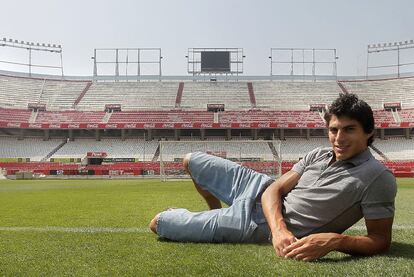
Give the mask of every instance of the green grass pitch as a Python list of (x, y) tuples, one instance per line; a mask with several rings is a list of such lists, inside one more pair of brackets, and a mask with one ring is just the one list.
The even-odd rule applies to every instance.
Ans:
[[(406, 276), (414, 274), (414, 179), (399, 179), (392, 247), (388, 254), (371, 257), (354, 257), (334, 251), (316, 262), (307, 263), (276, 257), (270, 244), (257, 245), (251, 244), (210, 244), (178, 243), (159, 240), (147, 227), (150, 220), (156, 213), (169, 207), (184, 207), (194, 211), (206, 209), (206, 205), (196, 193), (190, 181), (161, 182), (157, 180), (43, 180), (16, 181), (6, 180), (0, 181), (0, 276), (281, 276), (344, 276)], [(346, 231), (351, 234), (365, 234), (360, 221), (359, 227)]]

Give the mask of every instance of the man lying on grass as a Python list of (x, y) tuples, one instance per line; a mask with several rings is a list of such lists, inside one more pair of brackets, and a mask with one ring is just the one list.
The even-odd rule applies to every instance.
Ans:
[[(170, 209), (156, 215), (150, 224), (150, 229), (161, 237), (177, 241), (206, 242), (239, 242), (258, 243), (271, 240), (277, 256), (307, 261), (315, 260), (334, 250), (357, 255), (374, 255), (388, 250), (390, 246), (394, 213), (394, 201), (396, 194), (396, 182), (391, 172), (374, 158), (368, 148), (374, 138), (374, 122), (373, 113), (368, 104), (351, 94), (342, 94), (334, 101), (325, 115), (331, 148), (318, 148), (310, 152), (289, 171), (276, 180), (230, 161), (198, 152), (185, 155), (184, 166), (192, 178), (196, 188), (206, 201), (211, 210), (202, 212), (190, 212), (185, 209)], [(364, 216), (367, 232), (366, 236), (350, 236), (341, 234)], [(227, 204), (229, 208), (222, 208), (220, 200)]]

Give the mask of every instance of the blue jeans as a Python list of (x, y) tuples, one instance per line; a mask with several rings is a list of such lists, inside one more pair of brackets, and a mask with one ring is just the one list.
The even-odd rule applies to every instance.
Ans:
[(200, 212), (191, 212), (185, 209), (175, 209), (162, 212), (158, 218), (157, 227), (157, 234), (161, 237), (177, 241), (206, 242), (263, 242), (268, 240), (270, 231), (262, 211), (260, 198), (262, 193), (273, 181), (269, 176), (241, 166), (228, 160), (200, 152), (191, 153), (189, 169), (194, 180), (198, 185), (209, 192), (229, 206), (230, 207)]

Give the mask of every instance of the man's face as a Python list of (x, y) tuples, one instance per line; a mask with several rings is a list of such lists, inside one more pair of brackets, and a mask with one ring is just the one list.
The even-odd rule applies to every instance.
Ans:
[(366, 150), (367, 146), (367, 140), (371, 137), (372, 133), (368, 134), (365, 133), (361, 124), (357, 121), (349, 118), (345, 116), (339, 118), (333, 114), (328, 125), (329, 136), (330, 144), (331, 142), (337, 160), (346, 160)]

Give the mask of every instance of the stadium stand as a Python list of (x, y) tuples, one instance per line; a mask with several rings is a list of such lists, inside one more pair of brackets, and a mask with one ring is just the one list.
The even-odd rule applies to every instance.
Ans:
[[(97, 141), (93, 139), (78, 139), (74, 141), (69, 141), (50, 158), (83, 158), (87, 152), (106, 152), (108, 157), (119, 158), (134, 158), (149, 161), (155, 155), (158, 145), (158, 141), (147, 141), (136, 139), (127, 139), (123, 141), (117, 138), (109, 139), (110, 138)], [(36, 138), (27, 138), (23, 140), (7, 137), (0, 137), (0, 143), (1, 147), (0, 158), (28, 158), (32, 161), (39, 161), (60, 144), (62, 140), (52, 140), (46, 141)], [(174, 144), (169, 144), (165, 150), (165, 160), (169, 160), (168, 153), (180, 153), (184, 154), (202, 149), (207, 145), (211, 150), (227, 148), (228, 158), (237, 158), (242, 147), (244, 156), (254, 158), (259, 153), (269, 153), (266, 159), (272, 160), (272, 151), (268, 146), (260, 145), (264, 149), (257, 149), (258, 145), (241, 141), (215, 143), (208, 141), (201, 141), (186, 145), (185, 141)], [(329, 141), (325, 138), (289, 138), (281, 141), (281, 147), (282, 157), (284, 161), (297, 161), (302, 158), (304, 154), (317, 147), (330, 147)], [(373, 144), (391, 160), (410, 160), (414, 155), (414, 140), (396, 137), (385, 140), (376, 139)], [(380, 160), (384, 160), (375, 151), (371, 150), (374, 156)]]
[(394, 117), (393, 116), (392, 112), (388, 111), (380, 110), (374, 110), (373, 113), (374, 113), (374, 117), (377, 123), (396, 123), (396, 121)]
[(249, 111), (231, 111), (219, 113), (219, 122), (224, 123), (230, 123), (234, 122), (243, 123), (261, 122), (259, 123), (271, 122), (275, 122), (280, 124), (297, 123), (315, 123), (320, 124), (324, 126), (324, 122), (317, 112), (303, 111), (296, 111), (292, 110), (288, 111), (258, 111), (253, 110)]
[(202, 109), (206, 110), (207, 104), (224, 104), (226, 109), (234, 109), (238, 110), (243, 109), (250, 109), (251, 107), (249, 93), (247, 85), (245, 82), (185, 82), (181, 104), (181, 108)]
[(0, 75), (0, 105), (4, 108), (27, 109), (29, 103), (41, 103), (46, 104), (47, 109), (53, 111), (72, 109), (75, 101), (79, 96), (88, 83), (87, 81), (78, 81), (56, 80), (35, 78)]
[(401, 161), (409, 160), (413, 159), (414, 155), (414, 139), (408, 139), (396, 137), (394, 138), (390, 138), (386, 140), (375, 140), (374, 145), (380, 149), (387, 157), (389, 159), (393, 161)]
[(177, 142), (165, 145), (163, 155), (163, 160), (168, 161), (173, 161), (177, 157), (177, 153), (182, 159), (186, 153), (198, 151), (203, 151), (203, 149), (208, 149), (214, 152), (215, 151), (219, 152), (226, 148), (226, 158), (240, 160), (241, 153), (243, 153), (243, 158), (247, 159), (252, 158), (256, 158), (260, 157), (266, 160), (273, 160), (273, 155), (271, 150), (267, 144), (253, 144), (246, 141), (237, 141), (217, 142), (213, 143), (212, 141), (200, 141), (189, 144), (191, 143), (181, 142)]
[(105, 112), (95, 112), (87, 111), (83, 112), (71, 111), (58, 111), (54, 112), (46, 111), (39, 111), (35, 123), (48, 123), (52, 124), (67, 123), (71, 124), (72, 123), (99, 123), (103, 122), (103, 119), (105, 115)]
[(203, 111), (191, 111), (191, 113), (183, 111), (162, 111), (151, 111), (121, 112), (117, 112), (113, 113), (108, 123), (135, 123), (139, 122), (152, 123), (190, 123), (194, 122), (213, 123), (213, 115), (211, 112)]
[(73, 109), (75, 103), (78, 98), (82, 93), (88, 86), (90, 82), (82, 81), (67, 81), (49, 80), (45, 80), (42, 89), (41, 94), (37, 102), (46, 104), (47, 110), (53, 111), (57, 111), (68, 110)]
[(82, 91), (82, 93), (78, 96), (73, 105), (74, 107), (78, 105), (78, 104), (82, 99), (91, 86), (92, 84), (91, 80), (90, 82), (88, 82), (86, 86)]
[(179, 82), (96, 82), (91, 85), (89, 89), (84, 95), (77, 105), (77, 109), (81, 111), (103, 111), (106, 104), (120, 104), (123, 111), (128, 111), (144, 109), (165, 109), (169, 110), (175, 108), (176, 99)]
[(342, 91), (335, 81), (307, 81), (303, 82), (293, 81), (258, 81), (253, 83), (257, 106), (258, 109), (269, 109), (281, 111), (292, 110), (309, 110), (309, 104), (321, 104), (322, 98), (324, 103), (331, 103)]
[(115, 158), (134, 158), (141, 161), (148, 161), (152, 160), (158, 146), (158, 141), (146, 141), (134, 139), (128, 139), (123, 141), (119, 139), (102, 139), (100, 142), (93, 139), (79, 139), (74, 141), (70, 141), (57, 151), (51, 158), (84, 158), (87, 152), (104, 152), (108, 154), (108, 157)]
[[(414, 124), (414, 77), (394, 79), (372, 80), (326, 80), (304, 81), (279, 80), (227, 81), (177, 81), (98, 82), (90, 80), (74, 80), (24, 77), (0, 74), (0, 156), (3, 160), (0, 165), (13, 173), (20, 170), (33, 170), (49, 175), (58, 170), (66, 170), (65, 174), (87, 174), (110, 175), (110, 170), (124, 170), (128, 174), (139, 175), (160, 172), (160, 152), (158, 139), (172, 139), (175, 135), (174, 131), (182, 131), (181, 141), (203, 139), (208, 140), (189, 144), (170, 144), (164, 153), (164, 159), (170, 162), (169, 169), (173, 171), (182, 167), (170, 153), (197, 151), (197, 143), (208, 144), (210, 140), (229, 140), (237, 138), (238, 142), (227, 142), (229, 158), (237, 158), (240, 148), (251, 158), (256, 158), (258, 152), (267, 152), (270, 160), (274, 150), (269, 146), (255, 150), (251, 144), (241, 142), (253, 138), (254, 130), (258, 139), (280, 137), (284, 171), (311, 149), (321, 146), (329, 146), (327, 139), (322, 137), (325, 126), (322, 110), (310, 110), (312, 105), (323, 107), (337, 97), (338, 93), (356, 93), (374, 108), (374, 116), (383, 140), (376, 138), (371, 151), (374, 156), (402, 176), (414, 176), (414, 146), (412, 137)], [(84, 166), (80, 164), (64, 164), (39, 162), (45, 159), (81, 159), (90, 151), (107, 153), (110, 158), (132, 158), (139, 162)], [(207, 104), (224, 104), (224, 111), (207, 112)], [(401, 110), (384, 110), (384, 103), (401, 103)], [(147, 138), (155, 138), (152, 142), (141, 139), (144, 133), (154, 131)], [(46, 106), (46, 110), (29, 108), (32, 103)], [(107, 105), (120, 106), (116, 111), (106, 109)], [(256, 165), (245, 163), (252, 167), (267, 167), (264, 163)], [(99, 132), (106, 134), (99, 139)], [(66, 140), (68, 136), (75, 141)]]
[(378, 110), (383, 109), (383, 103), (398, 102), (402, 103), (402, 108), (405, 109), (414, 108), (414, 77), (407, 77), (407, 78), (375, 80), (357, 80), (339, 81), (346, 88), (348, 92), (357, 94), (364, 100), (371, 104), (372, 108)]
[(2, 120), (8, 122), (16, 122), (25, 123), (29, 122), (30, 117), (32, 112), (26, 109), (5, 109), (0, 107), (0, 120)]
[(25, 161), (27, 158), (31, 161), (39, 161), (43, 158), (60, 144), (63, 140), (57, 140), (55, 139), (46, 141), (36, 138), (27, 138), (23, 140), (17, 140), (16, 138), (4, 137), (0, 137), (0, 158), (23, 158)]
[(414, 109), (405, 109), (407, 110), (402, 110), (398, 111), (398, 112), (401, 122), (414, 122)]
[(281, 150), (282, 148), (282, 157), (284, 161), (297, 161), (303, 157), (307, 153), (313, 149), (317, 147), (325, 146), (327, 147), (330, 145), (328, 140), (325, 138), (314, 138), (307, 140), (303, 138), (289, 138), (289, 139), (282, 141)]
[(0, 75), (0, 102), (2, 107), (7, 108), (23, 109), (27, 109), (29, 103), (37, 101), (40, 98), (44, 81), (39, 79), (28, 78), (14, 77), (10, 76)]

